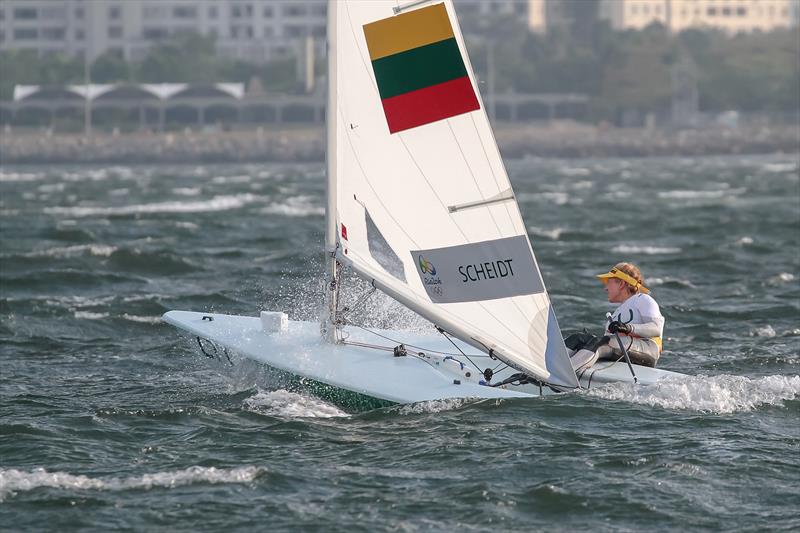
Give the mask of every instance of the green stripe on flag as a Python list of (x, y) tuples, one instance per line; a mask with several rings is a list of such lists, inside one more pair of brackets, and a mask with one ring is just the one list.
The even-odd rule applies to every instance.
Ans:
[(385, 99), (468, 75), (455, 37), (434, 43), (378, 59), (372, 62), (381, 98)]

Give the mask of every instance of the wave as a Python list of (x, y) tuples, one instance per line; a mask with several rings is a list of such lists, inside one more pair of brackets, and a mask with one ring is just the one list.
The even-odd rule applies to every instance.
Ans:
[(690, 288), (694, 289), (697, 287), (690, 281), (677, 278), (668, 277), (662, 278), (656, 277), (654, 278), (647, 278), (645, 284), (648, 286), (672, 286), (684, 288)]
[(564, 176), (573, 177), (579, 177), (592, 175), (590, 169), (581, 167), (562, 167), (557, 169), (558, 173)]
[(798, 168), (798, 164), (793, 162), (789, 163), (767, 163), (762, 165), (761, 169), (768, 173), (790, 173), (795, 172)]
[(446, 399), (432, 400), (403, 405), (398, 408), (398, 413), (402, 415), (407, 415), (429, 413), (437, 413), (445, 411), (449, 411), (458, 409), (468, 404), (477, 402), (474, 398), (448, 398)]
[(46, 175), (42, 173), (28, 173), (6, 172), (0, 171), (0, 182), (28, 182), (42, 180)]
[(185, 196), (198, 196), (201, 192), (201, 187), (179, 187), (172, 189), (173, 193), (178, 195)]
[(753, 379), (742, 376), (727, 375), (709, 376), (702, 375), (665, 379), (647, 387), (630, 384), (618, 383), (588, 390), (586, 394), (604, 399), (629, 402), (661, 407), (667, 409), (686, 410), (718, 414), (727, 414), (751, 411), (763, 405), (782, 406), (784, 401), (796, 399), (800, 393), (800, 375), (790, 376), (776, 375)]
[(796, 278), (795, 274), (784, 272), (779, 274), (768, 279), (766, 282), (769, 285), (775, 286), (780, 285), (794, 281)]
[(271, 203), (260, 211), (264, 214), (272, 214), (296, 217), (317, 216), (323, 216), (325, 211), (324, 207), (313, 204), (310, 197), (306, 196), (289, 197), (284, 203)]
[(155, 316), (135, 315), (127, 313), (124, 313), (120, 315), (113, 315), (107, 312), (97, 312), (81, 310), (76, 310), (72, 313), (75, 319), (92, 320), (121, 319), (136, 323), (157, 325), (162, 323), (162, 319), (161, 316)]
[(274, 391), (259, 391), (254, 395), (245, 399), (243, 403), (243, 408), (248, 411), (284, 418), (321, 418), (344, 417), (349, 416), (347, 413), (317, 398), (296, 393), (281, 389)]
[(764, 326), (757, 328), (749, 333), (750, 336), (771, 338), (777, 336), (777, 333), (771, 325), (768, 324)]
[(533, 226), (528, 227), (529, 232), (538, 237), (543, 237), (552, 240), (559, 240), (562, 234), (568, 230), (564, 228), (558, 227), (551, 229), (546, 229)]
[(109, 313), (99, 313), (87, 311), (75, 311), (73, 316), (77, 319), (94, 320), (103, 320), (109, 318)]
[(110, 245), (96, 244), (86, 244), (84, 245), (75, 245), (71, 246), (50, 248), (42, 250), (38, 250), (22, 254), (23, 257), (49, 257), (62, 258), (88, 254), (93, 256), (104, 257), (108, 257), (119, 248)]
[(251, 483), (266, 470), (258, 467), (250, 466), (227, 469), (211, 467), (193, 466), (182, 470), (121, 478), (94, 478), (83, 475), (76, 475), (64, 472), (49, 472), (42, 468), (26, 471), (11, 469), (0, 469), (0, 501), (15, 493), (29, 491), (42, 487), (72, 490), (109, 490), (114, 491), (136, 489), (148, 490), (154, 487), (172, 487), (202, 483), (216, 484), (221, 483)]
[(627, 245), (620, 245), (613, 248), (612, 251), (617, 253), (634, 254), (656, 255), (665, 254), (673, 254), (682, 252), (681, 248), (669, 247), (645, 246)]
[(161, 316), (147, 316), (133, 315), (126, 313), (120, 315), (123, 319), (134, 322), (148, 324), (161, 324), (162, 320)]
[(747, 189), (743, 188), (736, 188), (732, 189), (712, 190), (701, 191), (703, 190), (678, 190), (658, 192), (657, 197), (665, 199), (682, 199), (687, 200), (700, 199), (715, 199), (741, 195), (745, 193)]
[(212, 178), (212, 183), (219, 184), (234, 184), (249, 183), (253, 178), (249, 175), (235, 175), (233, 176), (217, 176)]
[(44, 209), (44, 214), (81, 217), (165, 213), (191, 213), (223, 211), (237, 209), (254, 202), (258, 201), (258, 197), (249, 193), (217, 196), (209, 200), (188, 202), (173, 201), (149, 204), (127, 205), (111, 207), (78, 207), (50, 207)]

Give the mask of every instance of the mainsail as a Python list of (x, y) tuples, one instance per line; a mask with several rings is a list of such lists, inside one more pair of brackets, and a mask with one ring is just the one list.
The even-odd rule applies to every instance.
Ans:
[(328, 209), (327, 247), (338, 261), (372, 282), (382, 291), (460, 339), (549, 384), (564, 387), (578, 387), (569, 358), (481, 99), (451, 1), (401, 3), (390, 0), (333, 0), (329, 2)]

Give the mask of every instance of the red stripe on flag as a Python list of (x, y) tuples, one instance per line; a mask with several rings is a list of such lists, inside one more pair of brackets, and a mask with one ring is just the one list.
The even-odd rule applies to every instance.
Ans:
[(382, 100), (383, 106), (391, 134), (405, 130), (479, 109), (479, 104), (468, 75), (442, 83)]

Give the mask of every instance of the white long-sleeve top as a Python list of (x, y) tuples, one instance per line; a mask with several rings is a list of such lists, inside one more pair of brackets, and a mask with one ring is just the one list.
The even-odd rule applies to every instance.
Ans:
[[(632, 328), (631, 335), (644, 338), (652, 338), (661, 348), (665, 320), (656, 301), (649, 294), (636, 293), (623, 302), (612, 314), (612, 320), (628, 323)], [(610, 322), (606, 322), (606, 334), (611, 335), (607, 328)]]

